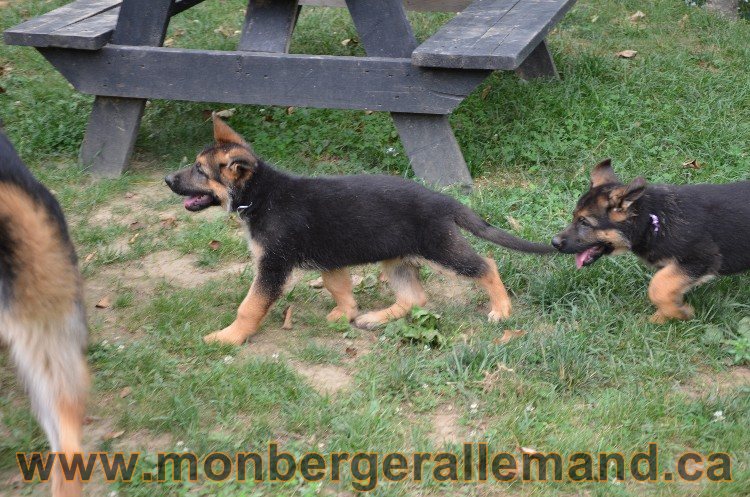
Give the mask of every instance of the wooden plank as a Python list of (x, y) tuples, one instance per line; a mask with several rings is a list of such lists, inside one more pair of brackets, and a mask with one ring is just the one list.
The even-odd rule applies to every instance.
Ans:
[(292, 34), (299, 12), (298, 0), (276, 0), (272, 2), (265, 0), (249, 0), (241, 37), (237, 50), (262, 52), (288, 53)]
[[(91, 50), (97, 50), (109, 42), (116, 27), (122, 0), (109, 0), (110, 8), (101, 11), (83, 19), (79, 11), (75, 11), (69, 19), (73, 22), (61, 27), (56, 24), (47, 23), (44, 27), (44, 31), (41, 25), (36, 25), (39, 32), (26, 32), (25, 23), (14, 28), (7, 30), (4, 35), (7, 44), (41, 47), (54, 47)], [(204, 0), (181, 0), (175, 2), (170, 15), (176, 15)], [(46, 14), (35, 19), (42, 19)], [(21, 34), (19, 30), (25, 30)]]
[(89, 50), (96, 50), (102, 47), (108, 43), (112, 36), (121, 9), (118, 7), (57, 30), (48, 36), (47, 45), (56, 47)]
[[(449, 12), (460, 12), (471, 4), (472, 0), (403, 0), (405, 10), (428, 12), (438, 11)], [(338, 7), (346, 7), (346, 0), (300, 0), (300, 5), (313, 6)]]
[[(416, 174), (430, 183), (440, 186), (455, 184), (471, 185), (471, 177), (459, 147), (446, 116), (438, 115), (418, 115), (403, 107), (397, 107), (392, 114), (393, 120), (410, 161), (410, 165)], [(400, 0), (383, 0), (376, 3), (366, 0), (347, 0), (347, 4), (360, 38), (369, 56), (409, 57), (417, 44), (412, 29)], [(474, 81), (480, 83), (488, 73), (480, 72)]]
[(525, 80), (529, 80), (539, 78), (559, 78), (553, 59), (545, 41), (543, 39), (537, 46), (526, 58), (520, 66), (515, 71), (518, 76)]
[[(194, 50), (171, 48), (116, 46), (111, 44), (98, 51), (73, 51), (49, 48), (39, 50), (78, 90), (84, 93), (117, 97), (162, 99), (233, 103), (395, 111), (442, 114), (449, 113), (486, 77), (486, 72), (420, 69), (412, 66), (409, 59), (371, 58), (258, 53), (254, 52)], [(201, 68), (185, 78), (188, 68)]]
[(165, 36), (172, 10), (173, 0), (123, 0), (121, 10), (112, 40), (113, 44), (144, 46), (157, 46), (162, 44)]
[(122, 0), (79, 0), (54, 10), (46, 14), (29, 20), (7, 30), (3, 34), (5, 44), (32, 46), (50, 46), (50, 42), (55, 38), (50, 38), (50, 34), (57, 30), (95, 16), (101, 13), (116, 7)]
[(573, 5), (576, 0), (476, 0), (473, 4), (450, 21), (435, 34), (416, 49), (412, 55), (412, 60), (415, 65), (426, 67), (465, 68), (476, 69), (516, 69), (539, 44), (551, 29)]
[[(96, 96), (79, 156), (84, 165), (89, 166), (92, 173), (100, 176), (111, 177), (119, 176), (129, 163), (146, 103), (145, 99), (111, 98), (107, 93), (93, 92)], [(122, 4), (112, 42), (116, 44), (143, 45), (162, 45), (174, 4), (173, 0), (125, 0)], [(53, 50), (59, 53), (93, 55), (102, 51), (72, 51), (54, 48), (41, 50)], [(149, 16), (143, 16), (143, 12), (148, 12)], [(113, 65), (118, 65), (118, 61), (112, 61)], [(86, 68), (78, 68), (85, 73)]]

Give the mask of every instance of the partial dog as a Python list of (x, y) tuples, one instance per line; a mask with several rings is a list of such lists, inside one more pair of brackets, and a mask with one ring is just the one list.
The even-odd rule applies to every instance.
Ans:
[[(489, 225), (471, 210), (452, 198), (432, 191), (412, 181), (392, 176), (368, 175), (310, 178), (294, 176), (279, 171), (257, 157), (247, 142), (219, 118), (214, 117), (214, 143), (199, 153), (194, 164), (165, 178), (167, 184), (175, 193), (187, 197), (183, 204), (189, 211), (199, 211), (212, 206), (221, 206), (231, 212), (237, 212), (247, 228), (256, 266), (256, 275), (249, 292), (239, 308), (236, 319), (230, 326), (204, 337), (207, 342), (242, 344), (255, 332), (272, 304), (281, 294), (283, 286), (294, 267), (321, 270), (324, 285), (334, 298), (337, 306), (327, 315), (330, 322), (345, 319), (362, 328), (372, 328), (404, 316), (415, 306), (423, 306), (427, 299), (419, 280), (418, 262), (425, 259), (476, 281), (490, 296), (490, 322), (507, 318), (511, 312), (511, 302), (499, 275), (495, 261), (478, 255), (461, 233), (460, 228), (501, 246), (523, 252), (542, 254), (554, 252), (553, 247), (528, 242)], [(353, 294), (349, 266), (382, 261), (384, 274), (396, 295), (396, 303), (386, 309), (360, 314)]]
[[(7, 138), (0, 132), (0, 340), (9, 347), (10, 354), (29, 393), (33, 410), (49, 441), (51, 450), (70, 458), (81, 451), (82, 428), (89, 381), (84, 353), (88, 334), (82, 296), (82, 285), (74, 250), (60, 206), (51, 193), (35, 179), (21, 161)], [(56, 463), (52, 478), (52, 496), (57, 497), (75, 497), (81, 495), (81, 481), (63, 481), (60, 465)]]
[(692, 288), (718, 275), (734, 274), (750, 269), (750, 181), (719, 185), (706, 184), (690, 185), (648, 185), (644, 178), (637, 178), (628, 184), (621, 183), (608, 158), (592, 170), (590, 189), (580, 198), (574, 211), (573, 222), (552, 240), (552, 244), (561, 252), (575, 255), (578, 269), (592, 264), (601, 257), (631, 251), (658, 270), (649, 284), (648, 295), (657, 309), (651, 318), (652, 322), (663, 323), (671, 319), (684, 320), (694, 318), (694, 309), (683, 301), (685, 293)]

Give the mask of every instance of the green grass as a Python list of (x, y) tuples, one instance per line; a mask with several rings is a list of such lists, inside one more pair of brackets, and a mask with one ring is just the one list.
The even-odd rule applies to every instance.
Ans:
[[(242, 348), (202, 344), (200, 337), (229, 323), (252, 278), (252, 265), (236, 219), (211, 214), (189, 215), (157, 180), (189, 161), (211, 137), (203, 111), (229, 105), (155, 101), (148, 106), (138, 138), (133, 169), (117, 180), (93, 180), (75, 163), (92, 98), (78, 94), (31, 48), (0, 46), (0, 115), (13, 142), (37, 176), (54, 190), (66, 210), (89, 289), (91, 336), (89, 359), (94, 379), (87, 442), (91, 448), (155, 451), (183, 445), (197, 452), (259, 450), (275, 439), (289, 452), (435, 450), (444, 445), (432, 436), (434, 416), (452, 406), (461, 439), (486, 441), (497, 451), (526, 447), (569, 454), (578, 450), (634, 452), (657, 440), (666, 465), (683, 450), (726, 451), (733, 456), (733, 484), (506, 484), (447, 486), (429, 480), (421, 484), (381, 484), (372, 495), (584, 495), (605, 496), (750, 495), (750, 389), (729, 382), (721, 388), (702, 387), (699, 378), (729, 379), (737, 351), (738, 323), (750, 315), (748, 276), (725, 277), (695, 290), (687, 297), (698, 313), (694, 321), (657, 326), (651, 324), (646, 288), (652, 271), (630, 256), (603, 260), (582, 272), (566, 257), (543, 259), (510, 253), (474, 239), (478, 251), (494, 253), (515, 305), (515, 314), (500, 326), (486, 323), (486, 295), (471, 287), (451, 298), (432, 271), (424, 271), (432, 299), (425, 308), (441, 315), (439, 327), (448, 344), (438, 349), (324, 322), (333, 301), (303, 280), (272, 309), (256, 341)], [(742, 21), (732, 24), (674, 0), (650, 2), (591, 0), (579, 2), (549, 38), (561, 80), (523, 83), (509, 73), (494, 73), (450, 118), (477, 185), (471, 196), (455, 194), (494, 224), (534, 240), (547, 240), (567, 223), (576, 198), (588, 185), (588, 167), (608, 156), (625, 179), (641, 174), (654, 182), (722, 182), (750, 179), (750, 23)], [(231, 122), (264, 158), (288, 170), (311, 175), (368, 172), (412, 175), (393, 126), (387, 114), (237, 105)], [(14, 452), (46, 448), (46, 442), (9, 367), (0, 369), (0, 482), (14, 474)], [(124, 496), (221, 495), (315, 495), (351, 489), (348, 475), (340, 485), (304, 484), (300, 479), (282, 485), (222, 484), (98, 484), (102, 494), (114, 489)], [(243, 1), (208, 1), (174, 19), (168, 34), (177, 46), (232, 49), (238, 40), (215, 32), (219, 26), (239, 30)], [(293, 53), (363, 54), (361, 45), (339, 43), (357, 35), (345, 11), (304, 8), (292, 45)], [(201, 275), (244, 262), (250, 267), (191, 285), (171, 281), (172, 273), (148, 265), (161, 252), (185, 262), (180, 272)], [(20, 0), (0, 10), (0, 29), (62, 5), (66, 1)], [(323, 392), (300, 372), (299, 366), (332, 368), (352, 378), (349, 387), (334, 393)], [(391, 296), (369, 267), (355, 296), (364, 310), (390, 304)], [(411, 14), (419, 39), (429, 36), (448, 16)], [(497, 342), (504, 329), (522, 329), (526, 334), (505, 344)], [(294, 330), (280, 330), (287, 305), (294, 304)], [(123, 437), (103, 443), (100, 431), (125, 430)], [(639, 51), (634, 60), (617, 59), (615, 53), (626, 48)], [(92, 307), (103, 294), (111, 296), (111, 310)], [(638, 9), (647, 16), (635, 24), (627, 18)], [(161, 225), (164, 215), (174, 215), (177, 226)], [(128, 193), (149, 192), (128, 204)], [(681, 167), (695, 158), (701, 169)], [(112, 213), (107, 222), (96, 219), (103, 212)]]

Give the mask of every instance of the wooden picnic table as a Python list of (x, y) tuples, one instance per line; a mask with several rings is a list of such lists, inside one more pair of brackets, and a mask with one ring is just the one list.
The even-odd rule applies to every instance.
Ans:
[[(4, 32), (6, 44), (34, 46), (78, 91), (96, 96), (79, 157), (96, 175), (117, 176), (127, 167), (147, 99), (157, 99), (390, 111), (415, 174), (436, 185), (471, 184), (470, 175), (447, 117), (493, 70), (514, 70), (523, 78), (558, 76), (545, 41), (546, 35), (575, 1), (569, 0), (249, 0), (238, 48), (236, 52), (162, 47), (170, 18), (196, 5), (203, 0), (78, 0)], [(288, 54), (290, 40), (302, 4), (347, 7), (368, 57)], [(427, 40), (418, 46), (405, 10), (461, 11)]]

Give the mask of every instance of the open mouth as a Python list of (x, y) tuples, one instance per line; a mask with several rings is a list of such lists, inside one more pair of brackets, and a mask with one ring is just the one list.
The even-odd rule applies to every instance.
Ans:
[(188, 196), (184, 201), (184, 206), (188, 211), (195, 212), (202, 210), (215, 205), (219, 205), (220, 203), (213, 194), (206, 193), (201, 194), (197, 194)]
[(576, 253), (575, 257), (577, 269), (579, 269), (592, 264), (602, 256), (611, 251), (607, 244), (597, 244), (592, 246), (591, 246), (581, 252)]

